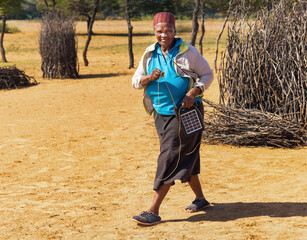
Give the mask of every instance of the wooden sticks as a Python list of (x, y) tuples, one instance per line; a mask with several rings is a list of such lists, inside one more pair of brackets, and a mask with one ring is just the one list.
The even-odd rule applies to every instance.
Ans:
[(37, 84), (37, 81), (32, 77), (28, 76), (22, 71), (13, 66), (9, 67), (0, 67), (0, 89), (13, 89), (26, 87)]
[(39, 41), (40, 48), (40, 52), (42, 60), (41, 68), (43, 72), (43, 78), (74, 78), (78, 77), (78, 69), (77, 46), (77, 42), (74, 23), (72, 17), (66, 17), (60, 12), (54, 11), (50, 11), (45, 13), (43, 17), (42, 22)]
[(306, 5), (306, 1), (300, 0), (293, 1), (294, 3), (290, 5), (285, 1), (281, 0), (271, 11), (265, 10), (259, 11), (256, 19), (250, 20), (250, 14), (242, 14), (242, 6), (237, 8), (233, 14), (234, 19), (231, 25), (228, 29), (228, 44), (225, 51), (222, 55), (221, 63), (218, 76), (220, 89), (220, 102), (232, 107), (250, 109), (256, 109), (266, 112), (270, 112), (280, 116), (303, 124), (307, 123), (307, 79), (306, 68), (307, 64), (306, 41), (307, 18)]
[(204, 129), (203, 138), (205, 143), (222, 143), (240, 146), (267, 146), (276, 147), (291, 148), (299, 146), (303, 146), (307, 144), (307, 133), (306, 124), (304, 125), (297, 122), (285, 119), (276, 114), (261, 111), (254, 109), (241, 109), (214, 103), (203, 98), (205, 108)]

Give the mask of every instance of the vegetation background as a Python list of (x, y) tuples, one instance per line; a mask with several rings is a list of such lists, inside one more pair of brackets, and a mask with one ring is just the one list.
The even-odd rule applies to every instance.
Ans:
[[(14, 10), (9, 13), (8, 17), (12, 19), (33, 19), (42, 17), (42, 12), (47, 9), (45, 1), (51, 7), (53, 6), (53, 2), (55, 2), (55, 9), (64, 11), (68, 14), (72, 13), (76, 14), (77, 12), (82, 13), (83, 17), (90, 9), (93, 9), (94, 0), (55, 0), (57, 1), (49, 0), (12, 0), (17, 4), (14, 4)], [(195, 3), (195, 0), (130, 0), (132, 11), (132, 18), (139, 19), (149, 18), (159, 11), (170, 11), (174, 13), (178, 19), (192, 19), (192, 15)], [(125, 18), (125, 8), (126, 0), (101, 0), (99, 6), (97, 17), (98, 20), (107, 19), (112, 19)], [(229, 2), (228, 0), (205, 0), (205, 11), (207, 16), (211, 17), (216, 16), (214, 17), (222, 16), (227, 10)], [(275, 0), (247, 0), (253, 2), (254, 10), (259, 9), (259, 7), (271, 2)], [(1, 0), (3, 3), (7, 1), (13, 1), (11, 0)]]

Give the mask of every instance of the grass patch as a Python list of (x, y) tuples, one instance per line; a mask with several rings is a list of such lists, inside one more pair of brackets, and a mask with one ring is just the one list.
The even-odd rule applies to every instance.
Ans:
[[(18, 28), (16, 27), (11, 27), (7, 24), (6, 23), (5, 32), (6, 33), (18, 33), (22, 31)], [(2, 29), (2, 23), (0, 23), (0, 29)]]
[(177, 25), (176, 28), (177, 33), (183, 33), (192, 32), (192, 27), (187, 25)]
[(9, 45), (6, 49), (7, 52), (15, 52), (20, 50), (20, 46), (16, 45), (18, 44), (13, 43)]

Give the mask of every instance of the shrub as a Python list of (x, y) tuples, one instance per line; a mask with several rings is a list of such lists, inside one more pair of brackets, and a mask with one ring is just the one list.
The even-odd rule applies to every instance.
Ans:
[[(6, 23), (5, 32), (6, 33), (16, 33), (21, 32), (20, 29), (19, 29), (16, 27), (11, 27), (7, 24)], [(0, 32), (2, 29), (2, 21), (0, 24)]]

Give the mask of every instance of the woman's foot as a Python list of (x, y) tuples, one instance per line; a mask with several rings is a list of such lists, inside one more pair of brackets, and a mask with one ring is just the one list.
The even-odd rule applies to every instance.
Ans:
[(195, 199), (190, 205), (186, 207), (186, 211), (190, 213), (197, 212), (203, 210), (203, 209), (211, 206), (209, 202), (204, 198), (199, 198), (201, 199)]
[(138, 224), (142, 225), (149, 226), (157, 224), (161, 221), (161, 217), (156, 214), (152, 212), (143, 211), (140, 215), (135, 216), (134, 215), (132, 220), (137, 222)]

